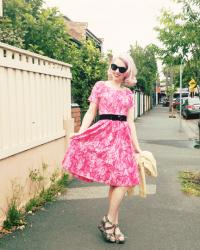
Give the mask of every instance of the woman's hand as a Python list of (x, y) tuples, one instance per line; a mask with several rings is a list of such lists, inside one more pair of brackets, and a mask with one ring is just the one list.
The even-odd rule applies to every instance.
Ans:
[(136, 153), (138, 154), (142, 153), (142, 150), (140, 148), (136, 148)]
[(81, 134), (81, 132), (75, 132), (73, 133), (72, 133), (69, 135), (69, 139), (70, 138), (77, 135)]

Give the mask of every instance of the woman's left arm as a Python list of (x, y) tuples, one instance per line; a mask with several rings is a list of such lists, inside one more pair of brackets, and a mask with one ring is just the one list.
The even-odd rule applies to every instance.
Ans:
[(131, 135), (134, 146), (137, 153), (141, 153), (142, 150), (140, 149), (139, 142), (138, 142), (136, 130), (134, 120), (134, 107), (132, 107), (128, 110), (127, 121), (131, 131)]

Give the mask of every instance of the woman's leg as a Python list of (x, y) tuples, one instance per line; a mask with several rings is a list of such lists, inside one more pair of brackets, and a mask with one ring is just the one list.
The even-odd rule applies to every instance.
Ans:
[[(108, 237), (110, 233), (110, 241), (112, 241), (114, 242), (115, 240), (123, 242), (124, 240), (124, 236), (121, 232), (119, 228), (120, 227), (115, 227), (114, 224), (118, 224), (119, 208), (121, 202), (125, 194), (128, 189), (128, 187), (122, 187), (110, 186), (108, 195), (109, 201), (109, 209), (107, 215), (107, 219), (104, 216), (103, 220), (105, 223), (103, 227)], [(112, 224), (111, 223), (105, 221), (108, 219)], [(99, 229), (101, 230), (102, 226), (98, 225), (100, 226)], [(107, 228), (110, 227), (109, 229), (105, 229), (106, 228)], [(115, 235), (113, 234), (114, 232), (115, 234)]]
[[(110, 207), (111, 196), (112, 198), (112, 193), (115, 187), (116, 186), (110, 186), (109, 191), (108, 197), (109, 201), (109, 205)], [(112, 223), (118, 224), (119, 208), (116, 213), (116, 218), (114, 222)]]
[(109, 204), (108, 216), (112, 222), (113, 220), (114, 224), (117, 220), (118, 223), (118, 213), (120, 204), (125, 194), (128, 189), (128, 187), (114, 187), (109, 190), (110, 195), (109, 200), (110, 201)]
[[(115, 217), (114, 222), (117, 226), (118, 222), (119, 216), (119, 207), (122, 200), (125, 195), (125, 194), (129, 188), (130, 187), (116, 187), (112, 192), (112, 196), (111, 196), (109, 209), (108, 213), (108, 217), (111, 216), (111, 220), (114, 216)], [(116, 240), (123, 242), (124, 242), (125, 238), (124, 234), (121, 231), (118, 225), (115, 230)]]
[(108, 195), (109, 201), (110, 204), (110, 198), (111, 200), (112, 193), (115, 187), (114, 186), (110, 186)]

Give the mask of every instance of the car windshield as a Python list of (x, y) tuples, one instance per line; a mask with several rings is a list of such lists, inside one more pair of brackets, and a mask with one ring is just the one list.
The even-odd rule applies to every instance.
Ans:
[(188, 100), (190, 105), (199, 104), (200, 104), (200, 98), (191, 98)]

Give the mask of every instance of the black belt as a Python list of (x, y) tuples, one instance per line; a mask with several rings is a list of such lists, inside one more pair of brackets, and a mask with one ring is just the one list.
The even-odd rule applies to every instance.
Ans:
[(109, 114), (103, 114), (99, 115), (99, 120), (105, 119), (116, 120), (123, 121), (127, 121), (127, 116), (123, 115)]

